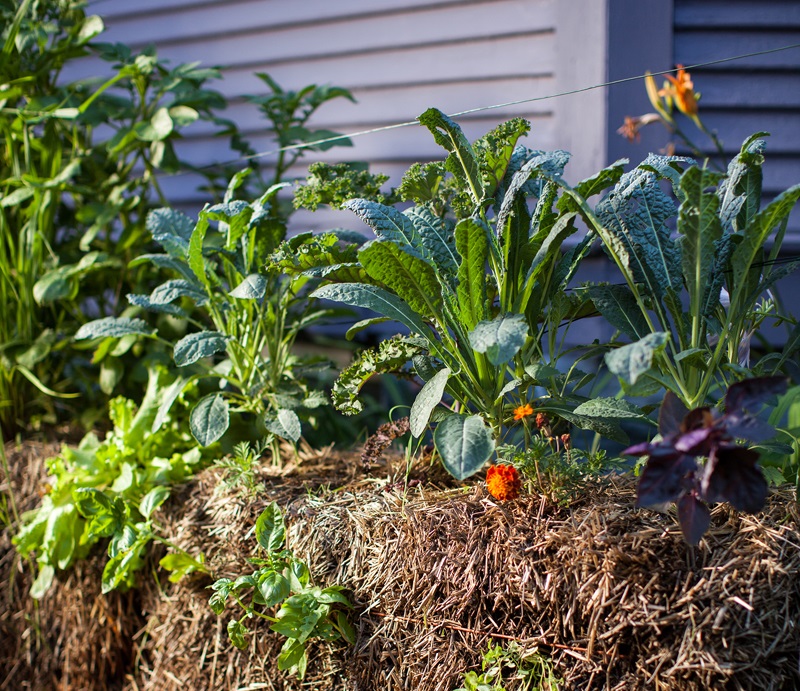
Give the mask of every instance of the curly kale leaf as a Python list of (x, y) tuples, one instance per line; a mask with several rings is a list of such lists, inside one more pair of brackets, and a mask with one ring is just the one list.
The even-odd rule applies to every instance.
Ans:
[(375, 374), (396, 372), (402, 369), (405, 364), (423, 350), (419, 345), (406, 337), (397, 336), (384, 341), (375, 349), (369, 349), (362, 352), (353, 364), (344, 370), (333, 385), (332, 396), (334, 406), (343, 413), (349, 415), (357, 414), (363, 410), (363, 405), (358, 399), (358, 394), (365, 383)]
[(482, 137), (474, 142), (473, 147), (477, 156), (483, 182), (485, 196), (492, 197), (504, 178), (519, 138), (528, 134), (531, 127), (529, 122), (521, 118), (514, 118), (499, 125)]
[(365, 163), (343, 163), (331, 164), (317, 162), (311, 164), (305, 183), (301, 183), (295, 194), (294, 205), (297, 209), (303, 208), (314, 211), (323, 203), (339, 210), (348, 199), (362, 198), (390, 204), (394, 201), (394, 193), (382, 194), (381, 187), (388, 181), (389, 176), (381, 174), (370, 174)]
[(336, 231), (332, 231), (316, 235), (310, 232), (300, 234), (282, 243), (270, 257), (268, 267), (269, 269), (292, 275), (297, 275), (315, 269), (353, 263), (357, 261), (357, 252), (360, 242), (350, 243), (350, 237), (344, 237)]

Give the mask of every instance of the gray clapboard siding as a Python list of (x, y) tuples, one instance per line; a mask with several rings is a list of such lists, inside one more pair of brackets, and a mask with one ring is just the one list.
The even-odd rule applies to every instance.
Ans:
[[(266, 71), (288, 89), (311, 83), (332, 83), (351, 89), (359, 104), (339, 100), (323, 106), (311, 126), (349, 133), (412, 120), (431, 105), (450, 113), (527, 98), (544, 98), (559, 90), (589, 85), (600, 78), (581, 68), (601, 64), (594, 56), (575, 56), (575, 27), (555, 28), (575, 16), (555, 0), (384, 0), (380, 2), (308, 0), (300, 4), (281, 1), (190, 3), (178, 1), (131, 3), (109, 0), (96, 5), (108, 25), (104, 40), (122, 40), (136, 48), (154, 41), (160, 56), (174, 63), (201, 61), (205, 65), (222, 65), (224, 78), (209, 85), (224, 94), (231, 104), (223, 115), (236, 123), (258, 151), (273, 151), (276, 145), (264, 134), (264, 121), (257, 109), (243, 98), (245, 94), (262, 95), (268, 90), (254, 72)], [(592, 97), (576, 97), (568, 101), (512, 105), (459, 119), (470, 138), (478, 137), (506, 118), (522, 115), (532, 121), (533, 131), (526, 145), (541, 149), (568, 148), (584, 166), (573, 174), (575, 180), (602, 166), (602, 151), (596, 149), (584, 125), (576, 136), (565, 122), (586, 112)], [(387, 171), (396, 185), (403, 170), (415, 161), (438, 160), (444, 156), (424, 128), (413, 127), (355, 138), (353, 147), (309, 154), (295, 172), (300, 175), (310, 161), (366, 160), (375, 171)], [(196, 166), (236, 158), (223, 140), (211, 138), (212, 126), (199, 122), (186, 129), (178, 153)], [(195, 188), (201, 178), (186, 175), (164, 179), (162, 186), (172, 202), (187, 208), (201, 206), (205, 196)], [(585, 7), (584, 20), (596, 15), (592, 32), (602, 31), (602, 8), (593, 0), (577, 0)], [(89, 62), (81, 68), (87, 77), (98, 70)], [(570, 58), (558, 58), (559, 46), (568, 46)], [(575, 149), (576, 142), (588, 152), (590, 160)], [(267, 156), (259, 160), (267, 168), (274, 157)]]
[(708, 26), (719, 28), (763, 27), (769, 29), (790, 25), (800, 26), (800, 4), (793, 0), (777, 0), (767, 1), (761, 0), (744, 2), (735, 0), (705, 0), (697, 1), (678, 0), (675, 4), (675, 30)]
[[(553, 76), (548, 75), (540, 77), (521, 76), (505, 78), (475, 79), (416, 85), (411, 88), (406, 84), (350, 89), (357, 100), (355, 104), (345, 99), (331, 101), (319, 110), (313, 121), (313, 127), (355, 131), (365, 124), (388, 123), (412, 121), (427, 108), (446, 102), (452, 114), (483, 105), (502, 103), (514, 94), (522, 94), (532, 98), (545, 96), (553, 92), (555, 88)], [(240, 98), (230, 101), (224, 115), (235, 122), (241, 130), (248, 132), (263, 130), (265, 121), (256, 107)], [(502, 109), (504, 114), (526, 113), (539, 106), (541, 114), (550, 112), (547, 101), (539, 104), (522, 104), (507, 106)], [(211, 123), (198, 122), (188, 131), (193, 135), (206, 135), (215, 128)], [(262, 88), (257, 90), (257, 95), (263, 95)]]
[[(102, 40), (121, 40), (135, 48), (154, 43), (160, 56), (174, 64), (199, 61), (206, 66), (222, 66), (224, 79), (208, 84), (229, 99), (230, 107), (222, 114), (236, 123), (258, 151), (270, 151), (276, 147), (264, 133), (264, 122), (256, 107), (244, 100), (245, 94), (262, 95), (268, 90), (254, 72), (267, 72), (286, 88), (298, 88), (310, 83), (339, 85), (352, 90), (359, 102), (357, 106), (342, 99), (323, 106), (311, 126), (349, 133), (415, 119), (426, 108), (434, 106), (449, 113), (526, 98), (542, 98), (564, 87), (564, 74), (556, 74), (559, 39), (556, 28), (566, 12), (556, 0), (387, 0), (375, 2), (360, 0), (306, 0), (297, 3), (284, 0), (189, 2), (182, 0), (143, 0), (135, 4), (119, 0), (104, 0), (91, 9), (103, 15), (107, 28)], [(354, 146), (308, 156), (304, 161), (366, 160), (377, 171), (387, 164), (396, 185), (401, 171), (416, 160), (442, 159), (442, 153), (425, 129), (415, 127), (354, 138)], [(470, 137), (478, 137), (504, 119), (519, 115), (532, 120), (534, 132), (527, 145), (538, 149), (569, 148), (556, 137), (557, 116), (551, 101), (511, 106), (460, 120)], [(199, 122), (186, 129), (178, 147), (180, 156), (197, 165), (236, 158), (224, 141), (210, 137), (213, 127)], [(171, 200), (182, 206), (202, 203), (202, 194), (196, 191), (197, 177), (181, 176), (162, 181)], [(86, 77), (95, 73), (98, 65), (89, 61), (78, 70)], [(585, 162), (587, 171), (603, 161), (593, 152), (595, 160)], [(583, 6), (597, 5), (593, 0), (579, 0)], [(271, 159), (268, 155), (260, 162), (268, 167)], [(573, 57), (564, 64), (582, 64)], [(574, 101), (564, 112), (581, 105)]]
[[(194, 43), (204, 42), (204, 60), (227, 66), (250, 60), (256, 62), (290, 61), (345, 53), (365, 53), (398, 45), (423, 45), (435, 42), (446, 43), (470, 38), (553, 31), (553, 0), (484, 0), (477, 2), (441, 6), (437, 3), (380, 13), (368, 12), (319, 18), (319, 2), (288, 3), (303, 9), (294, 23), (283, 23), (268, 11), (268, 3), (247, 4), (262, 11), (255, 15), (244, 11), (245, 5), (229, 7), (222, 5), (215, 8), (214, 15), (195, 19), (185, 13), (178, 13), (161, 22), (152, 17), (144, 17), (136, 23), (122, 21), (116, 30), (109, 24), (108, 36), (114, 39), (139, 34), (141, 39), (128, 41), (134, 46), (155, 42), (164, 55), (185, 61), (186, 53), (181, 46), (196, 54)], [(338, 3), (326, 3), (336, 8)]]
[[(800, 181), (800, 47), (789, 50), (751, 57), (691, 70), (695, 89), (701, 93), (700, 107), (703, 121), (718, 133), (728, 156), (735, 154), (746, 137), (758, 131), (769, 132), (764, 178), (765, 201)], [(777, 0), (754, 2), (710, 0), (675, 0), (674, 45), (674, 62), (687, 65), (800, 43), (800, 3)], [(790, 219), (786, 247), (795, 251), (800, 245), (800, 212), (796, 208)]]
[[(132, 23), (142, 20), (149, 31), (148, 18), (157, 18), (161, 15), (167, 15), (174, 20), (184, 16), (207, 28), (209, 22), (229, 21), (242, 23), (243, 18), (250, 17), (269, 19), (270, 25), (292, 24), (307, 21), (312, 17), (321, 20), (353, 16), (375, 15), (407, 10), (411, 8), (469, 4), (486, 0), (305, 0), (298, 2), (287, 0), (143, 0), (133, 3), (122, 0), (99, 0), (90, 5), (92, 10), (121, 21)], [(224, 15), (237, 15), (230, 18)]]
[[(372, 162), (392, 160), (400, 155), (407, 161), (421, 161), (442, 160), (446, 154), (434, 141), (428, 130), (418, 126), (413, 125), (406, 127), (379, 132), (353, 139), (354, 147), (334, 149), (309, 155), (308, 160), (320, 160), (330, 162), (345, 160), (364, 160)], [(190, 163), (197, 165), (230, 157), (225, 141), (218, 138), (198, 138), (179, 142), (175, 145), (180, 156)], [(468, 138), (475, 139), (484, 134), (498, 122), (494, 118), (472, 117), (460, 119), (460, 124)], [(524, 113), (526, 117), (532, 121), (541, 139), (550, 141), (554, 139), (552, 118), (534, 113)], [(276, 144), (265, 135), (255, 134), (249, 139), (257, 151), (270, 151), (275, 149)], [(500, 113), (504, 120), (509, 114)]]

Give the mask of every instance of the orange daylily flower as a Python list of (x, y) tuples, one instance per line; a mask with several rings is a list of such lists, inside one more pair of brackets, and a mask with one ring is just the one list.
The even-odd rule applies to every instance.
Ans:
[(495, 498), (502, 501), (511, 500), (518, 497), (521, 486), (521, 480), (518, 472), (516, 468), (509, 465), (499, 464), (488, 467), (486, 480), (488, 492)]
[(534, 413), (533, 407), (529, 404), (524, 404), (514, 409), (514, 420), (519, 421), (526, 417), (533, 415)]
[(637, 117), (625, 116), (624, 124), (616, 132), (623, 136), (631, 142), (639, 142), (641, 138), (640, 132), (641, 128), (654, 122), (660, 121), (661, 117), (655, 113), (650, 113)]
[(682, 113), (690, 117), (696, 116), (698, 111), (698, 103), (697, 96), (693, 89), (693, 84), (690, 74), (684, 70), (683, 65), (677, 65), (678, 69), (676, 76), (669, 75), (665, 75), (666, 79), (671, 83), (658, 92), (660, 96), (669, 97), (673, 99), (676, 106)]

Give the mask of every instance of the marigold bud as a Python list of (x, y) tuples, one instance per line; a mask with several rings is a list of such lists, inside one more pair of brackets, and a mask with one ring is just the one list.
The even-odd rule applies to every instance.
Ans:
[(499, 464), (488, 467), (486, 480), (488, 492), (495, 498), (502, 501), (514, 499), (518, 497), (521, 486), (521, 480), (518, 472), (516, 468), (509, 465)]

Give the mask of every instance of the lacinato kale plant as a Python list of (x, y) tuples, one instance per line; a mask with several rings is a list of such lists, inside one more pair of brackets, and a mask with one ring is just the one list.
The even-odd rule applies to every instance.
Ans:
[[(756, 416), (759, 409), (772, 398), (786, 390), (787, 382), (785, 378), (775, 376), (748, 379), (730, 386), (724, 400), (725, 412), (720, 414), (708, 407), (700, 407), (689, 411), (672, 391), (668, 391), (660, 408), (659, 421), (660, 441), (642, 443), (630, 447), (622, 453), (648, 457), (639, 479), (637, 495), (638, 504), (649, 508), (676, 502), (679, 523), (684, 537), (689, 544), (697, 544), (710, 525), (709, 504), (726, 501), (738, 510), (756, 514), (764, 505), (768, 489), (767, 482), (758, 464), (759, 452), (740, 444), (737, 439), (754, 444), (770, 440), (777, 430)], [(705, 463), (697, 462), (704, 457)]]
[[(796, 351), (800, 340), (790, 336), (783, 352), (770, 354), (758, 360), (751, 358), (750, 340), (767, 318), (792, 323), (793, 319), (782, 313), (769, 291), (800, 264), (796, 261), (777, 261), (790, 214), (800, 198), (800, 184), (790, 187), (761, 208), (765, 143), (760, 132), (746, 140), (724, 174), (707, 169), (689, 158), (653, 155), (624, 175), (592, 211), (573, 193), (582, 208), (584, 218), (624, 277), (625, 285), (593, 285), (588, 292), (597, 310), (629, 341), (605, 354), (605, 364), (620, 380), (626, 393), (633, 396), (651, 395), (664, 388), (674, 392), (689, 409), (708, 404), (715, 391), (744, 378), (779, 374)], [(661, 186), (671, 186), (671, 197)]]
[[(379, 321), (399, 321), (411, 334), (384, 341), (375, 350), (367, 350), (340, 377), (333, 390), (334, 405), (347, 414), (360, 412), (359, 389), (374, 374), (412, 367), (424, 384), (409, 412), (412, 436), (419, 437), (435, 424), (434, 444), (447, 470), (460, 480), (478, 471), (494, 452), (496, 441), (507, 437), (514, 420), (513, 410), (535, 398), (535, 386), (549, 394), (535, 401), (536, 408), (570, 423), (625, 441), (618, 420), (642, 415), (631, 405), (611, 398), (595, 402), (575, 392), (594, 377), (573, 366), (567, 373), (558, 370), (565, 327), (594, 310), (587, 294), (567, 289), (592, 240), (588, 237), (566, 247), (565, 241), (579, 231), (580, 207), (561, 191), (568, 152), (532, 150), (518, 143), (531, 126), (520, 118), (502, 124), (472, 143), (453, 120), (432, 107), (418, 118), (447, 153), (446, 161), (411, 166), (396, 193), (414, 205), (404, 210), (370, 199), (350, 199), (342, 205), (357, 215), (374, 233), (374, 239), (342, 247), (330, 234), (293, 239), (283, 253), (280, 266), (287, 272), (320, 277), (323, 283), (312, 295), (369, 310), (381, 316), (355, 324), (350, 333)], [(582, 201), (614, 184), (623, 173), (620, 162), (577, 185), (573, 191)], [(575, 364), (599, 351), (591, 344), (570, 355)], [(336, 190), (325, 192), (322, 179), (313, 183), (320, 198), (334, 200)]]

